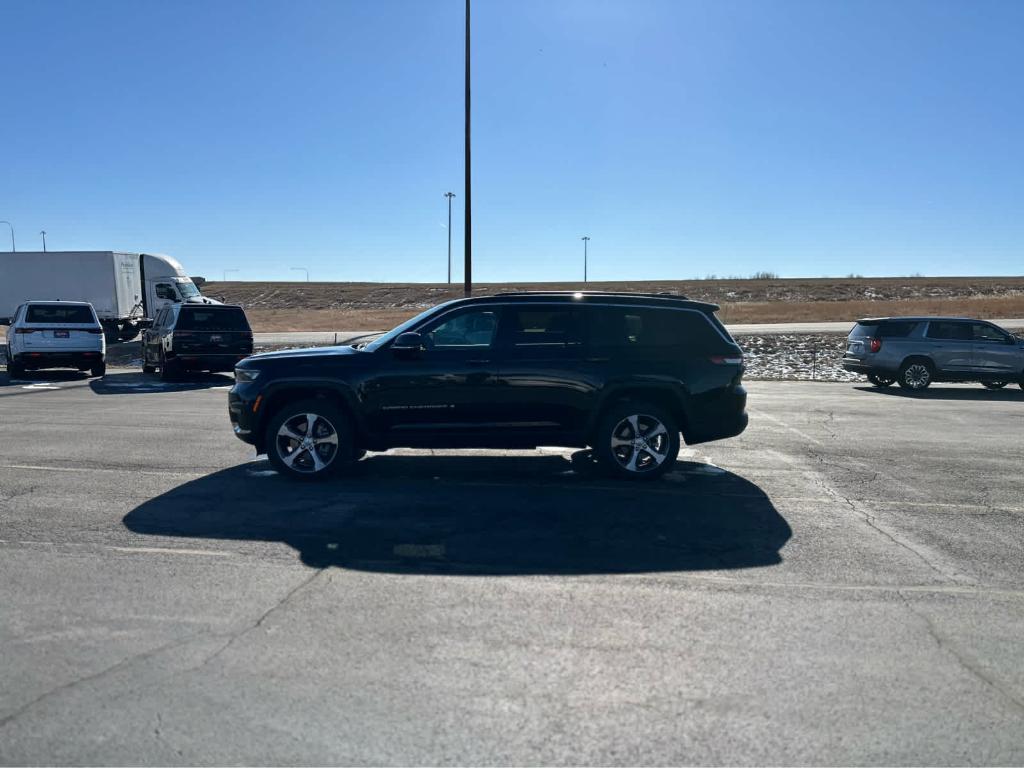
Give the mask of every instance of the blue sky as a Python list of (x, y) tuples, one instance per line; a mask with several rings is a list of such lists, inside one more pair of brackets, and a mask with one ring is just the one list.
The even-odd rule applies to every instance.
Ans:
[[(582, 272), (582, 234), (590, 235), (590, 279), (664, 279), (772, 270), (787, 276), (1024, 273), (1024, 3), (1015, 0), (833, 1), (477, 0), (473, 7), (474, 275), (478, 281), (577, 280)], [(209, 2), (3, 0), (0, 10), (3, 117), (0, 121), (0, 218), (14, 222), (20, 250), (38, 246), (41, 228), (51, 249), (114, 249), (171, 253), (192, 273), (218, 279), (225, 268), (239, 279), (298, 279), (297, 265), (323, 280), (444, 281), (446, 269), (446, 189), (457, 193), (453, 210), (455, 278), (462, 279), (462, 0)]]

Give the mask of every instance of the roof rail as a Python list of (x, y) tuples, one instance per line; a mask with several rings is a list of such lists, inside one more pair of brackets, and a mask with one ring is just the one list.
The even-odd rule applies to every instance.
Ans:
[(502, 292), (485, 295), (500, 296), (571, 295), (578, 294), (588, 296), (612, 296), (669, 299), (689, 300), (689, 297), (681, 293), (663, 292), (602, 291), (578, 291), (566, 289), (567, 290), (527, 291), (516, 291)]

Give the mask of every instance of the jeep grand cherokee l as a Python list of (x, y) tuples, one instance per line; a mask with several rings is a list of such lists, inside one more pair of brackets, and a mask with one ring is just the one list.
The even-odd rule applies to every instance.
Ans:
[(924, 390), (934, 381), (963, 382), (978, 382), (991, 389), (1001, 388), (1012, 382), (1018, 382), (1024, 389), (1024, 341), (996, 325), (987, 321), (952, 317), (891, 317), (859, 320), (850, 334), (842, 364), (846, 370), (865, 374), (875, 386), (886, 387), (897, 381), (902, 388), (914, 391)]
[(395, 447), (529, 448), (544, 445), (593, 448), (594, 459), (609, 472), (623, 478), (655, 478), (673, 466), (682, 437), (691, 444), (738, 435), (746, 426), (743, 353), (714, 315), (717, 306), (672, 296), (554, 292), (499, 295), (452, 301), (432, 308), (368, 344), (266, 353), (247, 358), (235, 368), (236, 382), (229, 395), (229, 414), (236, 436), (256, 447), (283, 474), (303, 480), (337, 473), (368, 450), (380, 451)]

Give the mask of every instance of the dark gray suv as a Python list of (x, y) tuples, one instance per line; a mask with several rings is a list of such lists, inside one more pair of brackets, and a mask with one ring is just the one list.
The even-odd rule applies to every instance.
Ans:
[(934, 381), (959, 382), (978, 382), (991, 389), (998, 389), (1015, 382), (1024, 387), (1024, 340), (990, 322), (966, 318), (934, 317), (890, 317), (859, 320), (849, 335), (842, 365), (846, 370), (865, 374), (874, 385), (884, 387), (896, 383), (908, 390), (917, 391), (925, 389)]

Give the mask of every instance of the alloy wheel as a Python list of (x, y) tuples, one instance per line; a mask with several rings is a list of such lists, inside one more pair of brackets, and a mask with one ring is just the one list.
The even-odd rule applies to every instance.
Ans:
[(298, 473), (313, 474), (323, 471), (334, 461), (338, 453), (339, 443), (338, 433), (334, 424), (322, 415), (308, 412), (296, 414), (286, 419), (280, 426), (275, 437), (276, 449), (282, 462), (290, 469)]
[(930, 384), (931, 376), (930, 372), (927, 366), (921, 363), (914, 363), (906, 368), (903, 375), (905, 383), (912, 389), (916, 390), (925, 388)]
[(612, 430), (611, 443), (612, 454), (621, 467), (630, 472), (641, 473), (650, 471), (661, 465), (668, 456), (670, 449), (670, 437), (666, 426), (656, 417), (646, 414), (634, 414), (621, 419)]

